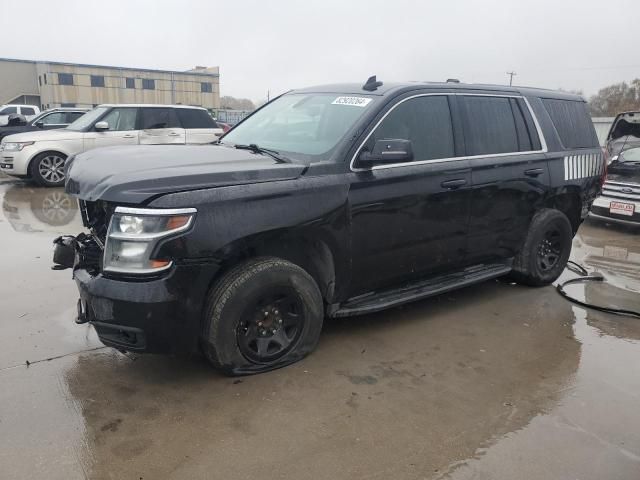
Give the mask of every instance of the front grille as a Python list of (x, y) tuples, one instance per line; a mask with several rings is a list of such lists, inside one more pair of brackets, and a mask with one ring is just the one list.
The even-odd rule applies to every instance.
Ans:
[(603, 186), (602, 195), (606, 197), (634, 202), (640, 202), (640, 184), (614, 181), (607, 180)]

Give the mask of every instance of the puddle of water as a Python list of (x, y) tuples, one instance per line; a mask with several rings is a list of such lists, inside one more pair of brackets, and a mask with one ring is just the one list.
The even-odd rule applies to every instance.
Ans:
[[(640, 470), (640, 417), (637, 413), (640, 397), (640, 319), (612, 315), (572, 305), (574, 337), (581, 343), (579, 365), (573, 381), (563, 392), (557, 404), (550, 412), (535, 416), (525, 427), (500, 437), (494, 437), (489, 446), (477, 450), (473, 458), (452, 464), (440, 478), (463, 480), (499, 479), (576, 478), (583, 480), (609, 478), (638, 478)], [(567, 291), (577, 299), (595, 304), (639, 310), (640, 305), (640, 238), (634, 232), (610, 230), (602, 226), (586, 222), (574, 241), (573, 260), (604, 275), (607, 283), (597, 282), (568, 286)], [(576, 276), (566, 272), (560, 280)]]

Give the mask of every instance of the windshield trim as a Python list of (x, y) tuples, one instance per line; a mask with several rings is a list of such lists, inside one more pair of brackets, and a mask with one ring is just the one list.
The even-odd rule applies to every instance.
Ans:
[[(86, 113), (67, 126), (65, 129), (67, 130), (79, 132), (86, 132), (90, 130), (102, 117), (110, 111), (112, 107), (106, 107), (98, 106), (91, 110), (86, 112)], [(84, 127), (80, 128), (71, 128), (74, 124), (82, 120), (86, 116), (91, 114), (98, 110), (103, 110), (101, 114), (92, 119), (89, 124)]]

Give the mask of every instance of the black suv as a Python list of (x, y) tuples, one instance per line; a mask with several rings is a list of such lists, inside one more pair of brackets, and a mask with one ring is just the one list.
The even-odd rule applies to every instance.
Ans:
[(88, 234), (57, 239), (54, 260), (59, 268), (72, 267), (79, 290), (78, 323), (91, 322), (104, 344), (126, 351), (170, 352), (202, 350), (215, 366), (230, 374), (249, 374), (280, 367), (303, 358), (317, 345), (324, 317), (341, 317), (373, 312), (500, 276), (533, 286), (549, 284), (561, 274), (569, 256), (573, 237), (601, 188), (604, 172), (603, 156), (583, 98), (565, 93), (534, 89), (442, 83), (381, 84), (372, 77), (363, 85), (331, 85), (292, 91), (263, 106), (225, 135), (217, 145), (176, 148), (164, 146), (116, 147), (79, 154), (68, 168), (67, 192), (78, 197)]

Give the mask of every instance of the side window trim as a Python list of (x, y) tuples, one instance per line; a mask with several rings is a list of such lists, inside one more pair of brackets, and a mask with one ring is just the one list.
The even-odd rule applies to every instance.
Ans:
[[(454, 161), (463, 160), (470, 160), (480, 158), (528, 155), (536, 153), (548, 153), (547, 144), (536, 116), (528, 100), (525, 96), (517, 94), (466, 93), (462, 93), (443, 92), (441, 93), (428, 93), (418, 94), (404, 98), (396, 103), (377, 121), (375, 125), (359, 145), (350, 161), (350, 170), (354, 172), (393, 168)], [(455, 157), (415, 161), (381, 165), (377, 165), (370, 168), (357, 168), (354, 166), (358, 156), (368, 140), (387, 116), (399, 105), (411, 99), (425, 96), (475, 96), (496, 97), (522, 99), (526, 105), (533, 120), (540, 142), (541, 148), (538, 150), (534, 150), (522, 152), (512, 152), (493, 154), (488, 154), (469, 156), (468, 155)], [(455, 122), (454, 122), (454, 140), (456, 135)], [(452, 111), (452, 121), (454, 116)]]

